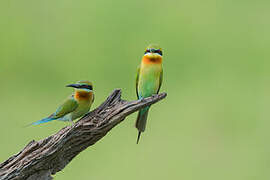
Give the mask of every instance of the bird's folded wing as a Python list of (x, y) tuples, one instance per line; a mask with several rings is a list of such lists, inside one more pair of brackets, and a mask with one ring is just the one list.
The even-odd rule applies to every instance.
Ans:
[(160, 74), (159, 81), (159, 86), (157, 91), (157, 95), (159, 93), (163, 79), (163, 69), (162, 69)]
[(55, 118), (56, 119), (60, 118), (71, 112), (73, 112), (78, 106), (78, 104), (76, 100), (72, 97), (71, 97), (65, 101), (61, 106), (59, 106), (55, 113), (53, 113), (51, 117)]
[(138, 84), (140, 71), (140, 67), (137, 68), (136, 79), (136, 91), (137, 97), (139, 100), (138, 88)]

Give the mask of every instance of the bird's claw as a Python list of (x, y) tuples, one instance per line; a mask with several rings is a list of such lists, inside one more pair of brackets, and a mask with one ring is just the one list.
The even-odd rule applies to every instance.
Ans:
[(140, 99), (140, 102), (144, 102), (145, 100), (144, 96), (143, 98)]
[(70, 121), (72, 124), (72, 126), (75, 124), (72, 120)]

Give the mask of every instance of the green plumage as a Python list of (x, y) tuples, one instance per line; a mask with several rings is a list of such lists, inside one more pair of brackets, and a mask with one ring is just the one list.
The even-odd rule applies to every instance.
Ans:
[(52, 114), (52, 117), (59, 120), (64, 121), (72, 121), (82, 116), (87, 113), (90, 109), (91, 105), (93, 101), (79, 101), (77, 100), (72, 96), (66, 100), (56, 111), (56, 112)]
[(72, 97), (70, 97), (58, 108), (57, 109), (55, 113), (53, 113), (51, 117), (57, 119), (63, 117), (67, 114), (71, 112), (75, 113), (73, 111), (77, 109), (79, 105), (77, 101), (71, 96)]
[[(147, 64), (142, 62), (141, 67), (139, 67), (137, 71), (136, 84), (136, 91), (138, 99), (142, 99), (153, 95), (158, 93), (159, 92), (162, 81), (163, 72), (161, 63), (159, 64)], [(137, 142), (138, 144), (141, 133), (145, 131), (146, 123), (149, 110), (150, 106), (147, 106), (139, 111), (136, 122), (136, 125), (135, 125), (139, 132)]]
[(84, 115), (89, 111), (92, 104), (94, 100), (93, 87), (92, 83), (88, 81), (79, 81), (78, 84), (71, 84), (66, 86), (75, 88), (75, 93), (68, 98), (62, 105), (58, 107), (56, 111), (50, 115), (50, 116), (35, 122), (30, 125), (37, 125), (55, 120), (66, 121), (72, 121)]

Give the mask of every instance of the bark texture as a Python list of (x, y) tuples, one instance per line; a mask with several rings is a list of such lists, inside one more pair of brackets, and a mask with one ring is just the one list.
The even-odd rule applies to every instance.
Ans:
[(112, 128), (124, 120), (130, 114), (146, 106), (153, 104), (166, 97), (166, 93), (162, 93), (142, 100), (131, 101), (121, 100), (121, 90), (117, 89), (108, 97), (106, 101), (97, 108), (89, 113), (72, 125), (65, 127), (55, 134), (39, 141), (34, 140), (28, 143), (19, 153), (14, 155), (7, 160), (0, 164), (0, 180), (52, 180), (52, 175), (60, 171), (76, 156), (82, 151), (88, 147), (94, 144), (107, 134)]

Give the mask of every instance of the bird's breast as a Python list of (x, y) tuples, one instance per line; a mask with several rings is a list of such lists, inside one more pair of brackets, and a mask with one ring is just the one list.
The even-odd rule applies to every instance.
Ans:
[(151, 58), (144, 56), (142, 60), (142, 63), (146, 65), (161, 64), (162, 62), (162, 57), (159, 56), (154, 58)]
[(153, 94), (157, 93), (158, 87), (159, 89), (160, 79), (160, 74), (162, 70), (162, 65), (160, 64), (150, 64), (142, 63), (141, 66), (140, 73), (138, 81), (138, 88), (139, 96), (143, 97), (147, 97), (152, 95)]
[(94, 93), (90, 92), (79, 91), (75, 93), (74, 98), (79, 101), (89, 101), (93, 98), (93, 94)]

